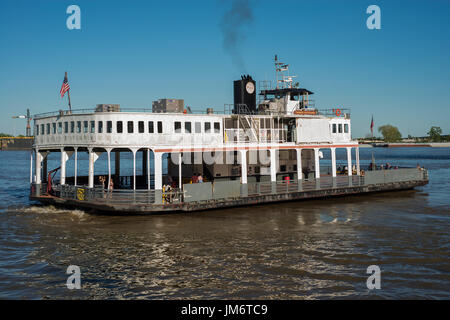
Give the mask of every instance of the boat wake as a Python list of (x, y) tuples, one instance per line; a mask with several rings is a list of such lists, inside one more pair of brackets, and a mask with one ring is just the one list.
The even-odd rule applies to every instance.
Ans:
[(57, 207), (50, 205), (46, 206), (36, 205), (31, 205), (33, 206), (23, 207), (10, 207), (6, 209), (7, 212), (16, 213), (23, 213), (27, 214), (31, 213), (38, 214), (68, 214), (76, 216), (80, 218), (85, 216), (86, 212), (82, 210), (74, 210), (57, 208)]

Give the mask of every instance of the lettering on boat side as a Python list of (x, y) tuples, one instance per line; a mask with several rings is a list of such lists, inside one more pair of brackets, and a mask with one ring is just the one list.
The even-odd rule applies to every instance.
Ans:
[(67, 18), (66, 22), (66, 25), (69, 30), (77, 29), (81, 29), (81, 10), (79, 6), (75, 5), (70, 5), (69, 7), (68, 5), (66, 12), (68, 14), (72, 14)]
[(367, 7), (366, 13), (371, 15), (367, 18), (366, 23), (367, 28), (370, 30), (378, 29), (377, 30), (381, 29), (381, 10), (379, 6), (375, 5), (369, 5), (371, 6)]
[(377, 289), (381, 289), (381, 271), (379, 266), (375, 265), (370, 265), (367, 269), (367, 274), (371, 274), (368, 278), (366, 284), (368, 289), (370, 290)]
[(70, 274), (70, 275), (67, 279), (66, 284), (67, 288), (71, 290), (74, 289), (81, 289), (81, 272), (79, 266), (73, 265), (69, 265), (66, 271), (66, 274)]

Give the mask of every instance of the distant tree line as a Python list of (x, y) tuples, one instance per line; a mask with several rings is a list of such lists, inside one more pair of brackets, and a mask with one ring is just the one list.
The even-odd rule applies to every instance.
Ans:
[[(14, 137), (14, 135), (5, 133), (0, 133), (0, 138), (3, 137)], [(23, 135), (19, 135), (16, 137), (26, 137)]]
[[(408, 139), (414, 140), (416, 142), (450, 142), (450, 135), (442, 135), (442, 129), (437, 126), (432, 126), (425, 137), (413, 137), (410, 135), (408, 135)], [(392, 125), (388, 124), (379, 127), (378, 130), (381, 134), (383, 136), (378, 138), (374, 136), (372, 140), (382, 140), (386, 142), (398, 142), (402, 140), (402, 136), (398, 128)], [(369, 138), (367, 135), (366, 138), (361, 140), (365, 140)]]
[(396, 142), (401, 140), (402, 138), (402, 136), (400, 132), (397, 127), (390, 125), (383, 125), (378, 128), (378, 131), (381, 132), (382, 135), (385, 142)]
[(11, 137), (12, 135), (4, 133), (0, 133), (0, 137)]

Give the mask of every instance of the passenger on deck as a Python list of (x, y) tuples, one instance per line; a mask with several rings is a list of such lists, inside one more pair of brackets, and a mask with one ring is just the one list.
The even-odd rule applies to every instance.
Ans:
[(167, 181), (168, 185), (172, 186), (174, 182), (171, 176), (169, 174), (167, 177)]
[(203, 183), (203, 178), (201, 174), (198, 175), (198, 181), (197, 179), (198, 183)]
[(303, 169), (303, 173), (304, 173), (305, 180), (308, 180), (309, 176), (309, 168), (307, 167)]
[(192, 177), (192, 183), (198, 183), (198, 177), (197, 173), (194, 173)]
[(105, 183), (106, 177), (104, 176), (100, 176), (99, 179), (99, 181), (102, 185), (102, 189), (105, 189)]

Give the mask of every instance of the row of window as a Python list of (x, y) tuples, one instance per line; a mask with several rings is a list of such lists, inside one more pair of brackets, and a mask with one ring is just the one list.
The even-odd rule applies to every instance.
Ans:
[[(174, 122), (174, 132), (177, 133), (183, 133), (182, 128), (182, 122)], [(184, 122), (184, 133), (192, 133), (192, 123), (190, 122)], [(201, 122), (196, 122), (195, 121), (194, 126), (195, 133), (201, 133), (202, 129)], [(204, 125), (204, 133), (211, 133), (212, 131), (210, 122), (205, 122)], [(220, 123), (218, 122), (214, 122), (214, 133), (220, 133)]]
[[(341, 133), (343, 132), (343, 128), (342, 124), (338, 124), (334, 123), (332, 125), (332, 133)], [(348, 124), (344, 124), (344, 133), (348, 133), (349, 129)]]
[[(69, 122), (50, 123), (38, 125), (35, 128), (35, 134), (37, 135), (70, 133), (113, 133), (113, 121), (106, 121), (106, 131), (104, 131), (104, 121), (71, 121)], [(177, 120), (174, 124), (174, 133), (193, 133), (191, 122), (183, 122), (183, 127), (181, 122)], [(149, 121), (147, 127), (148, 133), (163, 133), (163, 126), (162, 121), (156, 121), (156, 127), (154, 121)], [(116, 133), (124, 133), (124, 125), (123, 121), (116, 121)], [(134, 121), (127, 121), (126, 123), (127, 133), (134, 133)], [(212, 123), (205, 121), (203, 133), (212, 133)], [(202, 122), (194, 122), (194, 127), (195, 133), (202, 133)], [(145, 133), (144, 121), (138, 121), (138, 133)], [(220, 133), (220, 122), (214, 122), (213, 125), (214, 133)]]

